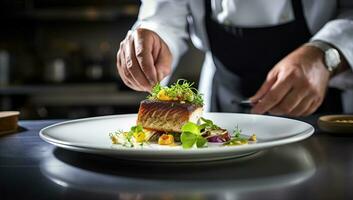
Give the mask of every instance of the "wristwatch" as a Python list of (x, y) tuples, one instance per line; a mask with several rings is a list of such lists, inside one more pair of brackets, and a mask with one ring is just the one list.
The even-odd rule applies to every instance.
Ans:
[(340, 53), (339, 52), (336, 48), (329, 44), (323, 41), (318, 40), (314, 40), (306, 44), (306, 45), (315, 47), (321, 50), (324, 54), (324, 60), (325, 66), (330, 73), (333, 74), (341, 63)]

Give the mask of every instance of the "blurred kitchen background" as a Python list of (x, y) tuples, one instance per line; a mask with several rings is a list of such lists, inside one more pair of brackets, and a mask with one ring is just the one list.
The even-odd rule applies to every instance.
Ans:
[[(146, 97), (148, 93), (135, 92), (124, 86), (116, 71), (116, 53), (120, 42), (137, 18), (140, 1), (135, 0), (0, 0), (0, 7), (0, 110), (17, 110), (21, 112), (21, 119), (76, 118), (114, 114), (129, 113), (136, 113), (140, 101)], [(181, 77), (188, 79), (197, 83), (203, 58), (203, 54), (191, 46), (188, 52), (182, 59), (177, 69), (173, 75), (171, 81)]]

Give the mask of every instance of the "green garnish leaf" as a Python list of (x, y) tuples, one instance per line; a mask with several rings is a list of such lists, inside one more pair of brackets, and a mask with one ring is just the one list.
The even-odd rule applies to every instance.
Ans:
[(200, 125), (200, 129), (202, 130), (204, 129), (215, 130), (220, 129), (220, 127), (214, 124), (213, 121), (209, 120), (210, 119), (206, 119), (202, 117), (201, 116), (201, 121), (205, 122), (204, 123)]
[(193, 147), (196, 143), (196, 147), (199, 148), (204, 146), (207, 144), (207, 140), (203, 137), (201, 136), (200, 129), (201, 131), (200, 126), (192, 122), (188, 122), (182, 126), (181, 142), (184, 149), (187, 149)]
[(143, 129), (142, 125), (135, 125), (137, 126), (132, 126), (130, 132), (135, 133), (137, 133), (143, 131)]
[(196, 146), (199, 148), (203, 147), (207, 142), (207, 141), (204, 137), (200, 136), (198, 136), (196, 142)]
[(182, 132), (181, 137), (182, 146), (184, 149), (188, 149), (192, 147), (193, 147), (193, 146), (197, 140), (197, 135), (194, 134), (189, 132)]
[(187, 123), (183, 125), (181, 129), (183, 133), (184, 132), (189, 132), (196, 135), (200, 135), (200, 127), (196, 124), (192, 122), (187, 122)]

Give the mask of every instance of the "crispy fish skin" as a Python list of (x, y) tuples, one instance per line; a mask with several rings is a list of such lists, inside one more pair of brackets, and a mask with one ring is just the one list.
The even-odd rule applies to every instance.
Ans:
[(195, 104), (174, 102), (172, 101), (144, 100), (143, 100), (140, 104), (138, 115), (137, 124), (142, 126), (144, 128), (153, 130), (157, 131), (172, 132), (181, 132), (181, 127), (189, 121), (196, 123), (202, 115), (202, 106), (195, 105)]

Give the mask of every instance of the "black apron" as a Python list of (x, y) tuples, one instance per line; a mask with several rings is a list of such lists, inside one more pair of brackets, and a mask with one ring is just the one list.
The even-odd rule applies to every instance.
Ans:
[[(311, 34), (306, 23), (301, 0), (292, 0), (292, 4), (295, 20), (291, 22), (279, 25), (269, 27), (253, 28), (246, 28), (235, 26), (231, 26), (220, 24), (212, 18), (211, 0), (205, 0), (206, 13), (205, 14), (205, 22), (211, 51), (216, 68), (216, 72), (213, 79), (211, 111), (226, 112), (247, 112), (238, 102), (247, 98), (255, 94), (265, 80), (268, 73), (278, 62), (298, 47), (310, 40)], [(329, 89), (324, 102), (318, 111), (322, 113), (333, 112), (342, 113), (342, 107), (340, 91), (333, 89)]]

